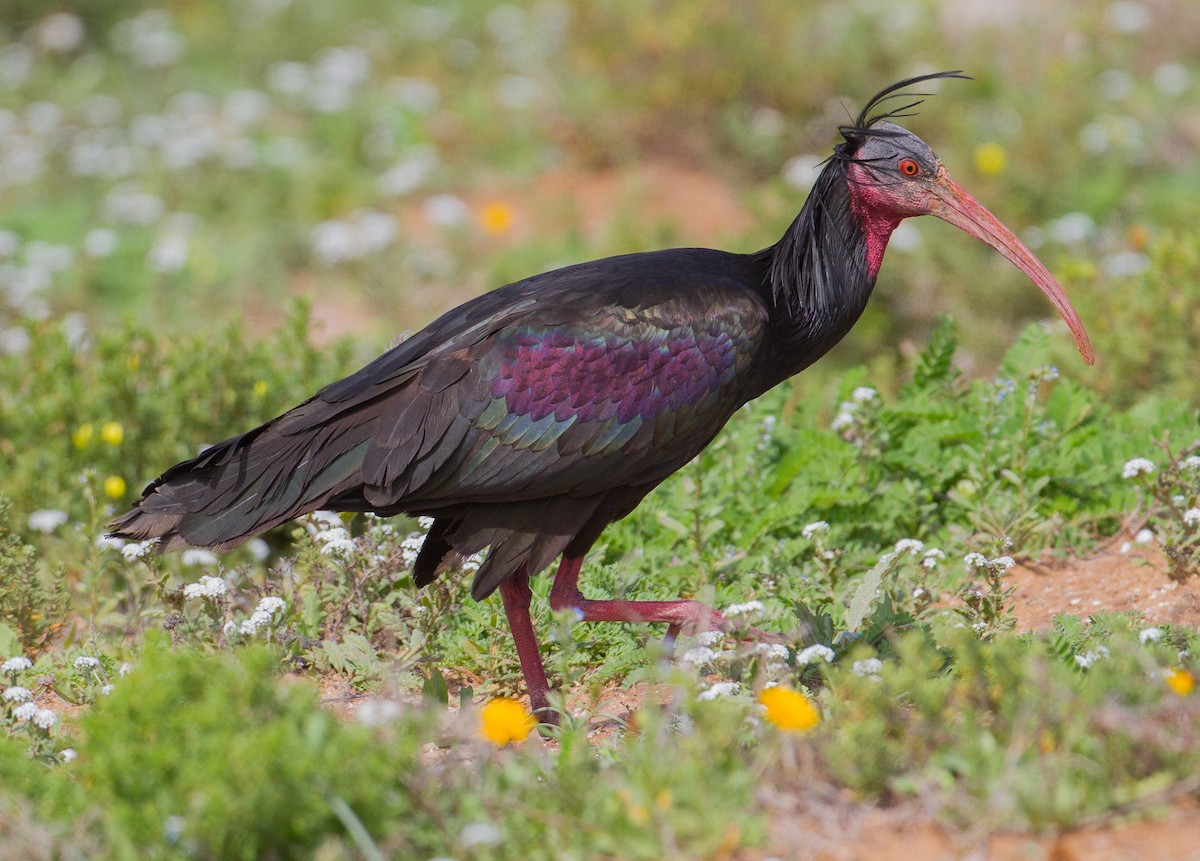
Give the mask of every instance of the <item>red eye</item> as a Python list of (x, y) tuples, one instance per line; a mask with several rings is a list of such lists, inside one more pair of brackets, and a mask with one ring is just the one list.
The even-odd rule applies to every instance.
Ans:
[(911, 159), (904, 159), (899, 162), (898, 167), (901, 173), (907, 177), (915, 177), (920, 173), (920, 169), (917, 163)]

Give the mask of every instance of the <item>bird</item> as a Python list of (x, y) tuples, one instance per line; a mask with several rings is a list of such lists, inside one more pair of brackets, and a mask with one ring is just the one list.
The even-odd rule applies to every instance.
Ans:
[(925, 141), (896, 123), (930, 95), (909, 88), (942, 78), (968, 78), (959, 70), (907, 77), (879, 91), (845, 127), (796, 218), (776, 244), (750, 254), (688, 247), (627, 254), (559, 268), (509, 284), (464, 302), (358, 370), (281, 415), (167, 469), (126, 512), (108, 523), (110, 535), (133, 540), (157, 539), (159, 553), (192, 545), (225, 551), (259, 533), (315, 510), (433, 518), (412, 570), (414, 584), (422, 588), (466, 557), (487, 550), (471, 584), (471, 597), (480, 602), (499, 590), (533, 713), (551, 725), (558, 720), (531, 617), (531, 579), (559, 559), (549, 594), (550, 607), (588, 621), (667, 623), (669, 635), (732, 627), (718, 610), (692, 600), (631, 601), (584, 597), (578, 583), (585, 556), (607, 526), (631, 513), (649, 492), (703, 451), (740, 407), (816, 362), (849, 332), (869, 302), (891, 233), (904, 218), (932, 214), (988, 244), (1027, 275), (1062, 315), (1088, 365), (1095, 359), (1084, 325), (1059, 284), (1019, 239), (957, 183)]

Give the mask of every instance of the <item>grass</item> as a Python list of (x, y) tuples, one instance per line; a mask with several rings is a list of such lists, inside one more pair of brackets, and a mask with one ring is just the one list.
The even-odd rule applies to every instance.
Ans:
[[(1084, 553), (1143, 517), (1176, 580), (1195, 579), (1200, 543), (1196, 383), (1191, 352), (1200, 270), (1185, 111), (1199, 70), (1185, 22), (1127, 3), (1098, 18), (1086, 3), (1023, 11), (1015, 22), (969, 21), (922, 4), (764, 9), (718, 5), (398, 4), (203, 3), (63, 5), (74, 18), (48, 18), (38, 3), (9, 4), (0, 27), (0, 662), (0, 690), (0, 857), (721, 858), (770, 843), (770, 800), (846, 792), (873, 804), (919, 799), (950, 823), (1053, 830), (1197, 793), (1199, 698), (1188, 690), (1200, 634), (1121, 613), (1058, 617), (1052, 632), (1015, 635), (1006, 560)], [(755, 625), (796, 633), (785, 654), (718, 638), (682, 642), (669, 662), (653, 629), (578, 625), (547, 610), (548, 578), (535, 578), (534, 615), (554, 683), (571, 692), (573, 714), (553, 739), (497, 748), (478, 735), (479, 709), (489, 697), (519, 694), (520, 669), (498, 601), (470, 602), (463, 573), (416, 592), (407, 569), (424, 527), (402, 519), (308, 517), (219, 558), (199, 552), (158, 558), (101, 539), (103, 523), (167, 465), (276, 414), (383, 349), (392, 335), (483, 289), (566, 262), (689, 240), (689, 223), (663, 223), (630, 183), (605, 218), (530, 195), (546, 171), (627, 176), (665, 162), (718, 176), (753, 223), (727, 247), (749, 251), (775, 240), (803, 197), (779, 169), (792, 157), (827, 152), (844, 109), (912, 70), (965, 65), (978, 82), (944, 87), (913, 122), (967, 187), (1029, 238), (1078, 304), (1101, 361), (1085, 369), (1033, 290), (967, 240), (924, 224), (890, 253), (873, 308), (844, 345), (816, 367), (743, 409), (710, 448), (605, 534), (585, 564), (588, 593), (636, 598), (699, 597)], [(784, 732), (756, 704), (768, 682), (802, 693), (822, 715), (810, 731)], [(650, 700), (600, 741), (588, 729), (612, 689), (636, 686)], [(370, 309), (356, 340), (315, 346), (314, 333), (350, 301)], [(333, 677), (366, 696), (354, 721), (321, 706), (316, 683)], [(1087, 46), (1061, 60), (1063, 39)]]

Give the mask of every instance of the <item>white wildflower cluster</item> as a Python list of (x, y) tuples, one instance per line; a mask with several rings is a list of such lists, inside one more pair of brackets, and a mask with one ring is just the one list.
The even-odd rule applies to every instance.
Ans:
[(219, 564), (219, 559), (213, 552), (202, 548), (189, 548), (181, 554), (180, 559), (183, 565), (193, 567), (199, 567), (214, 566)]
[(68, 522), (69, 516), (65, 511), (53, 509), (42, 509), (30, 513), (27, 519), (27, 524), (31, 530), (47, 534), (52, 533), (60, 526)]
[(79, 673), (88, 674), (101, 667), (101, 663), (99, 659), (93, 656), (88, 656), (80, 656), (74, 659), (73, 664), (75, 671)]
[(805, 525), (802, 529), (802, 537), (808, 540), (813, 540), (819, 536), (827, 535), (830, 529), (829, 525), (825, 520), (820, 520)]
[(1163, 635), (1163, 631), (1156, 627), (1148, 627), (1139, 632), (1138, 639), (1140, 644), (1144, 645), (1148, 643), (1160, 641)]
[(835, 654), (831, 648), (822, 644), (815, 644), (805, 648), (798, 653), (796, 657), (796, 663), (799, 665), (806, 665), (815, 663), (822, 661), (829, 663), (834, 660)]
[(932, 570), (937, 567), (938, 563), (945, 559), (945, 553), (941, 550), (937, 548), (929, 548), (924, 551), (921, 564), (924, 568)]
[(340, 525), (317, 533), (315, 537), (322, 545), (320, 552), (323, 555), (329, 555), (343, 557), (351, 556), (357, 548), (355, 541), (344, 527)]
[(157, 537), (140, 542), (134, 542), (126, 543), (121, 549), (122, 556), (128, 561), (134, 561), (145, 557), (152, 553), (158, 542)]
[(972, 552), (963, 557), (963, 561), (969, 572), (992, 573), (1000, 573), (1008, 571), (1016, 564), (1014, 559), (1009, 556), (1000, 556), (990, 559), (977, 552)]
[(1076, 663), (1081, 669), (1090, 669), (1097, 661), (1111, 657), (1111, 652), (1105, 645), (1098, 645), (1095, 649), (1089, 650), (1082, 654), (1077, 654), (1073, 657)]
[(841, 402), (836, 415), (830, 426), (831, 430), (842, 434), (843, 438), (853, 441), (858, 437), (854, 429), (863, 405), (875, 402), (879, 396), (877, 390), (871, 387), (859, 386), (852, 392), (850, 400)]
[(679, 659), (683, 662), (690, 664), (697, 668), (706, 666), (716, 661), (718, 656), (718, 652), (712, 648), (705, 646), (696, 646), (684, 652)]
[(1190, 455), (1182, 460), (1179, 465), (1182, 470), (1189, 473), (1194, 474), (1200, 473), (1200, 455)]
[(343, 219), (331, 219), (318, 224), (311, 230), (310, 243), (315, 257), (322, 266), (331, 267), (341, 263), (359, 260), (384, 250), (395, 242), (399, 232), (399, 223), (396, 217), (389, 213), (360, 209)]
[(228, 590), (228, 584), (220, 576), (204, 575), (197, 583), (187, 584), (183, 590), (185, 599), (203, 598), (208, 599), (216, 599), (225, 595)]
[(27, 658), (22, 656), (6, 659), (3, 664), (0, 664), (0, 673), (10, 673), (15, 674), (32, 668), (32, 662)]
[(463, 572), (467, 574), (472, 574), (477, 571), (482, 565), (486, 557), (485, 552), (481, 551), (469, 556), (462, 560), (460, 567)]
[(1123, 467), (1122, 477), (1126, 479), (1133, 479), (1143, 475), (1150, 475), (1154, 473), (1155, 469), (1153, 462), (1146, 458), (1139, 457), (1128, 460)]
[(38, 707), (34, 702), (24, 702), (13, 709), (12, 718), (19, 722), (30, 722), (41, 729), (48, 730), (57, 722), (57, 716), (52, 710)]
[(403, 565), (410, 566), (414, 563), (422, 548), (426, 539), (426, 533), (415, 532), (406, 536), (402, 541), (400, 545), (401, 560)]
[[(246, 636), (254, 635), (261, 629), (270, 627), (274, 623), (276, 615), (286, 609), (286, 602), (281, 598), (274, 596), (268, 596), (261, 599), (251, 616), (236, 626), (236, 632)], [(234, 622), (228, 622), (225, 627), (225, 633), (228, 635), (234, 632)]]
[(32, 692), (28, 689), (22, 686), (14, 686), (7, 687), (0, 696), (7, 702), (20, 703), (31, 701), (33, 697)]
[(718, 681), (710, 684), (702, 691), (698, 694), (697, 699), (703, 701), (713, 700), (718, 698), (736, 696), (740, 691), (740, 684), (734, 681)]
[(742, 603), (738, 603), (730, 605), (724, 610), (724, 615), (728, 618), (745, 618), (749, 621), (755, 620), (761, 617), (765, 610), (765, 605), (760, 601), (752, 600)]
[(922, 553), (925, 548), (924, 543), (917, 539), (905, 538), (896, 542), (894, 549), (896, 554), (910, 553), (915, 556)]
[(870, 678), (874, 680), (879, 680), (883, 664), (880, 659), (872, 657), (855, 661), (852, 666), (852, 672), (856, 675)]
[(1200, 527), (1200, 508), (1190, 508), (1183, 513), (1182, 520), (1185, 525), (1190, 528)]
[(781, 669), (785, 667), (790, 654), (788, 648), (781, 644), (757, 643), (754, 647), (754, 653), (761, 658), (768, 669)]

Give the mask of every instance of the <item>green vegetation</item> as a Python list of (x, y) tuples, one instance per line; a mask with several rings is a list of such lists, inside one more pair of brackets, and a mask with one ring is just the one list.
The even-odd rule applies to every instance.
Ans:
[[(1196, 144), (1183, 106), (1194, 103), (1200, 72), (1183, 4), (1021, 9), (1011, 21), (973, 20), (930, 4), (685, 4), (317, 3), (277, 0), (59, 4), (60, 14), (17, 0), (0, 22), (0, 858), (726, 858), (749, 846), (787, 855), (769, 833), (771, 799), (847, 790), (868, 803), (921, 799), (950, 823), (1051, 830), (1200, 793), (1200, 695), (1193, 693), (1200, 633), (1125, 613), (1059, 616), (1049, 632), (1015, 634), (1011, 562), (1080, 555), (1144, 525), (1164, 570), (1192, 584), (1200, 564), (1200, 404), (1192, 342), (1200, 317)], [(588, 593), (637, 598), (698, 597), (750, 625), (793, 633), (790, 647), (756, 647), (730, 635), (682, 639), (668, 662), (653, 628), (577, 624), (547, 609), (548, 577), (536, 578), (534, 612), (554, 682), (569, 693), (571, 715), (553, 739), (497, 749), (477, 733), (488, 698), (519, 694), (520, 670), (498, 599), (469, 601), (469, 570), (415, 591), (408, 569), (425, 527), (409, 520), (312, 515), (220, 557), (198, 550), (164, 556), (102, 538), (103, 523), (167, 465), (274, 415), (381, 351), (392, 337), (479, 291), (566, 262), (699, 239), (747, 251), (774, 241), (800, 205), (810, 152), (823, 157), (847, 108), (914, 69), (967, 67), (977, 83), (948, 82), (911, 122), (976, 196), (1027, 237), (1076, 302), (1096, 344), (1097, 368), (1084, 367), (1035, 290), (973, 243), (925, 223), (896, 238), (868, 317), (827, 360), (741, 411), (715, 443), (603, 536), (584, 567)], [(806, 692), (822, 713), (811, 732), (786, 733), (755, 702), (766, 683)], [(655, 172), (719, 188), (664, 214)], [(647, 704), (607, 720), (612, 692), (636, 685)], [(319, 683), (362, 695), (351, 715), (320, 702)]]

